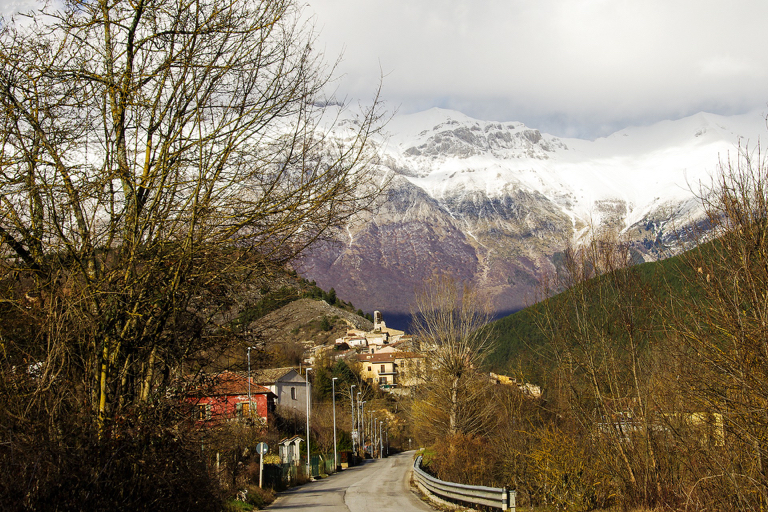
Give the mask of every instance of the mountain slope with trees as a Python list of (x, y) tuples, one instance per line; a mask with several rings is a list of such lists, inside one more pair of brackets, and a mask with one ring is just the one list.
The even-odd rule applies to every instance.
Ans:
[(768, 399), (768, 330), (768, 167), (757, 148), (721, 165), (719, 177), (701, 199), (709, 225), (704, 243), (671, 260), (653, 265), (632, 266), (630, 245), (606, 236), (566, 253), (559, 273), (543, 284), (543, 292), (558, 290), (562, 293), (494, 325), (507, 344), (494, 354), (496, 363), (514, 375), (543, 386), (543, 397), (500, 400), (504, 419), (493, 434), (499, 449), (488, 454), (501, 469), (494, 477), (496, 483), (516, 488), (520, 502), (572, 510), (590, 510), (613, 506), (697, 510), (755, 510), (768, 505), (768, 481), (766, 467), (768, 421), (764, 413)]
[[(490, 324), (497, 340), (491, 352), (487, 354), (487, 362), (494, 371), (525, 374), (528, 379), (541, 376), (541, 372), (551, 367), (552, 361), (548, 346), (549, 339), (540, 322), (548, 311), (566, 309), (568, 301), (572, 298), (571, 292), (565, 290), (517, 312), (495, 321)], [(685, 295), (697, 295), (701, 293), (701, 289), (692, 277), (694, 272), (686, 262), (689, 255), (680, 255), (656, 262), (643, 263), (616, 271), (630, 274), (637, 287), (633, 292), (645, 306), (640, 313), (643, 321), (651, 325), (657, 322), (656, 336), (663, 336), (663, 322), (659, 317), (659, 311), (655, 305), (669, 301), (672, 297)], [(601, 310), (594, 304), (589, 314), (605, 316), (605, 322), (618, 313), (614, 310)], [(596, 275), (594, 283), (576, 285), (585, 287), (585, 295), (591, 287), (599, 287), (609, 277)], [(705, 245), (695, 250), (707, 252), (712, 249)], [(615, 302), (618, 291), (609, 290)]]

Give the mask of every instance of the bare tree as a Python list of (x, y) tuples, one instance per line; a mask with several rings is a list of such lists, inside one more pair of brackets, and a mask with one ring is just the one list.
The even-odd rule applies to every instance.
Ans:
[(3, 68), (0, 81), (2, 159), (0, 229), (4, 251), (35, 278), (44, 302), (67, 287), (66, 308), (86, 330), (86, 367), (94, 369), (95, 400), (100, 422), (109, 414), (115, 387), (122, 379), (135, 380), (134, 398), (146, 402), (158, 365), (167, 360), (158, 353), (163, 337), (177, 325), (193, 298), (242, 265), (255, 266), (259, 260), (286, 262), (370, 202), (377, 192), (367, 179), (368, 139), (377, 116), (371, 111), (341, 137), (332, 137), (319, 121), (323, 110), (314, 106), (328, 79), (318, 55), (312, 51), (312, 33), (298, 23), (300, 11), (292, 1), (144, 1), (134, 2), (73, 2), (63, 11), (41, 11), (27, 25), (4, 24), (0, 50)]
[(485, 401), (479, 399), (484, 393), (484, 385), (489, 381), (481, 372), (482, 361), (493, 342), (492, 331), (484, 328), (492, 317), (490, 304), (479, 295), (478, 291), (467, 285), (460, 288), (454, 280), (447, 276), (441, 275), (428, 280), (417, 293), (413, 305), (412, 328), (427, 359), (423, 368), (428, 374), (420, 387), (420, 401), (414, 406), (418, 415), (433, 423), (435, 434), (477, 433), (488, 427), (489, 411), (482, 407)]
[[(229, 288), (243, 280), (266, 274), (274, 263), (285, 263), (369, 205), (380, 191), (369, 175), (374, 156), (369, 143), (379, 119), (376, 105), (353, 120), (343, 120), (322, 96), (332, 74), (313, 47), (313, 31), (301, 22), (301, 6), (292, 0), (188, 0), (88, 1), (73, 0), (60, 9), (46, 7), (22, 20), (3, 20), (0, 37), (0, 249), (7, 272), (5, 299), (39, 325), (35, 339), (4, 331), (16, 349), (3, 352), (8, 367), (40, 362), (50, 375), (67, 374), (57, 380), (61, 392), (73, 400), (71, 407), (89, 412), (102, 440), (134, 408), (145, 408), (162, 397), (182, 364), (202, 346), (229, 334), (221, 310)], [(51, 433), (57, 433), (56, 419), (68, 414), (51, 415)]]
[(685, 348), (681, 353), (688, 370), (680, 374), (686, 385), (686, 396), (701, 411), (720, 419), (725, 450), (706, 452), (706, 464), (695, 473), (699, 478), (685, 490), (691, 502), (718, 502), (724, 508), (747, 510), (768, 506), (768, 342), (768, 166), (760, 147), (755, 148), (740, 147), (736, 156), (723, 161), (711, 185), (701, 192), (709, 230), (702, 239), (703, 244), (685, 254), (686, 293), (677, 297), (670, 311), (669, 334)]
[[(552, 399), (573, 424), (562, 426), (573, 436), (585, 439), (600, 439), (599, 443), (580, 447), (588, 450), (595, 466), (614, 475), (624, 501), (652, 506), (663, 498), (662, 470), (657, 452), (656, 434), (660, 426), (658, 381), (667, 377), (666, 368), (652, 365), (648, 348), (653, 340), (659, 317), (653, 306), (649, 283), (643, 279), (637, 267), (632, 267), (630, 245), (604, 232), (600, 237), (580, 247), (566, 250), (563, 267), (553, 284), (555, 290), (565, 289), (556, 300), (546, 301), (539, 308), (538, 325), (549, 341), (548, 348), (554, 364)], [(655, 348), (662, 350), (660, 342)]]

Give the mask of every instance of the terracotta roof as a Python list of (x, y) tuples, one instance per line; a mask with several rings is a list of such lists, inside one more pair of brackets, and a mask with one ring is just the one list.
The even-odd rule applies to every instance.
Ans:
[[(248, 395), (248, 379), (236, 373), (226, 371), (212, 377), (209, 383), (198, 388), (195, 394), (202, 396), (221, 396), (244, 395)], [(250, 391), (251, 395), (262, 394), (275, 394), (267, 388), (257, 384), (251, 379)]]
[(358, 360), (362, 362), (380, 363), (383, 362), (391, 362), (398, 359), (419, 358), (424, 358), (425, 356), (421, 354), (412, 352), (389, 352), (385, 353), (365, 354), (358, 354)]
[(360, 354), (357, 358), (361, 361), (375, 363), (390, 362), (394, 361), (396, 353), (385, 353), (383, 354), (378, 353), (374, 354)]
[(427, 357), (424, 354), (412, 352), (397, 352), (393, 354), (395, 358), (396, 359), (417, 358), (423, 358)]

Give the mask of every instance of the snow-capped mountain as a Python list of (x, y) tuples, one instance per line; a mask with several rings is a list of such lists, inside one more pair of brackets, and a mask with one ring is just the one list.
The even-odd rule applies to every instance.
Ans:
[(579, 243), (593, 230), (610, 230), (634, 241), (637, 257), (648, 261), (663, 257), (677, 250), (675, 230), (697, 219), (701, 212), (697, 196), (717, 170), (718, 162), (735, 158), (740, 148), (755, 146), (765, 130), (765, 120), (761, 112), (729, 117), (703, 113), (675, 121), (665, 121), (649, 126), (628, 128), (594, 141), (553, 137), (519, 123), (479, 121), (455, 111), (433, 109), (420, 113), (394, 117), (386, 127), (386, 138), (380, 141), (383, 171), (393, 176), (387, 199), (376, 213), (348, 227), (343, 243), (320, 246), (303, 262), (302, 273), (368, 311), (377, 309), (391, 313), (407, 313), (414, 288), (425, 278), (442, 271), (478, 285), (493, 295), (498, 311), (514, 310), (528, 304), (540, 275), (553, 269), (552, 262), (568, 243)]

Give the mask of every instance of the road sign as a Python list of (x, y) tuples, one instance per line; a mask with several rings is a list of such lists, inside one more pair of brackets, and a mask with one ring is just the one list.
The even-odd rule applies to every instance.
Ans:
[(268, 446), (265, 442), (261, 442), (257, 444), (256, 448), (257, 454), (258, 452), (260, 456), (259, 463), (259, 487), (262, 488), (263, 478), (263, 457), (268, 451)]

